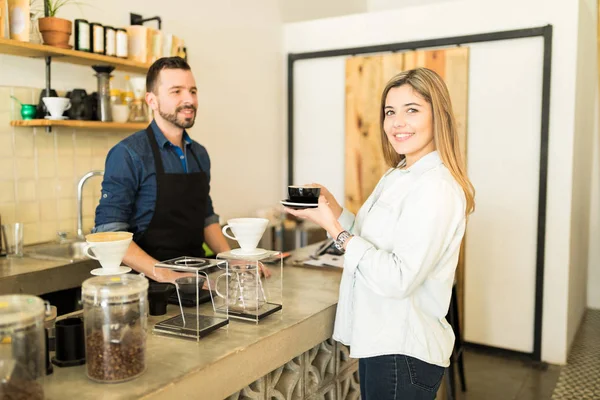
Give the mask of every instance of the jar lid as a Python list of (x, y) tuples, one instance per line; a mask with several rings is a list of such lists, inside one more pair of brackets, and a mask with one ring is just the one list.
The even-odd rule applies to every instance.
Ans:
[(43, 322), (45, 315), (45, 306), (43, 300), (38, 297), (30, 295), (4, 295), (0, 297), (0, 331), (6, 329), (23, 328), (34, 324), (39, 321)]
[(108, 29), (115, 30), (115, 28), (111, 26), (105, 25), (104, 26), (105, 30)]
[(141, 275), (126, 274), (117, 276), (99, 276), (87, 279), (82, 285), (82, 297), (85, 302), (96, 304), (101, 302), (118, 303), (122, 303), (137, 299), (142, 295), (147, 294), (149, 284), (147, 279)]

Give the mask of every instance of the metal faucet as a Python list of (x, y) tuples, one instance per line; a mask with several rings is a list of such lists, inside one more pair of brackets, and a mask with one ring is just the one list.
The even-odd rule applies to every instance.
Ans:
[(86, 181), (90, 178), (94, 176), (104, 176), (104, 170), (94, 170), (87, 173), (79, 180), (77, 188), (77, 201), (78, 205), (77, 226), (77, 239), (84, 239), (83, 231), (82, 224), (83, 226), (82, 217), (82, 204), (83, 200), (82, 197), (83, 187)]

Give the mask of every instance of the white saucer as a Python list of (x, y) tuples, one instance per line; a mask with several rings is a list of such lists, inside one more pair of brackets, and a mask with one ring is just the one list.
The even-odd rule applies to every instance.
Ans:
[(50, 116), (46, 116), (43, 118), (50, 120), (65, 120), (69, 118), (67, 116), (55, 117)]
[(244, 256), (254, 256), (266, 253), (268, 250), (258, 248), (250, 251), (244, 251), (243, 249), (240, 248), (231, 250), (231, 253), (235, 255)]
[(288, 200), (281, 200), (280, 203), (285, 206), (294, 209), (316, 208), (318, 207), (318, 203), (300, 203), (292, 202)]
[(108, 270), (104, 268), (97, 268), (91, 271), (91, 274), (94, 275), (99, 276), (103, 276), (118, 275), (127, 273), (131, 271), (131, 268), (123, 266), (122, 266), (115, 270)]

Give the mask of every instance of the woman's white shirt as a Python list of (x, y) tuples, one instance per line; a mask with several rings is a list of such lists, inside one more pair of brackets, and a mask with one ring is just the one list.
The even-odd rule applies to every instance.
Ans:
[(405, 354), (439, 366), (448, 366), (454, 342), (453, 331), (445, 319), (448, 309), (461, 242), (465, 231), (465, 213), (466, 203), (463, 190), (443, 163), (436, 150), (423, 157), (406, 170), (392, 169), (385, 174), (355, 217), (345, 209), (339, 219), (341, 225), (355, 235), (347, 244), (333, 339), (350, 346), (352, 358), (362, 358), (390, 354)]

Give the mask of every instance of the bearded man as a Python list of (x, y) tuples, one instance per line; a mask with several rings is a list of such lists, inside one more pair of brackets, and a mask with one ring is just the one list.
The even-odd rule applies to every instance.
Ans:
[(205, 148), (190, 138), (186, 130), (194, 125), (198, 103), (196, 83), (190, 67), (181, 57), (168, 57), (157, 60), (149, 69), (146, 80), (146, 102), (153, 111), (154, 119), (147, 128), (128, 137), (112, 148), (107, 156), (100, 202), (96, 210), (94, 232), (119, 231), (128, 231), (134, 234), (132, 242), (123, 261), (128, 266), (154, 280), (161, 282), (172, 282), (182, 275), (171, 270), (153, 267), (157, 262), (181, 256), (205, 257), (204, 243), (216, 253), (228, 251), (230, 247), (222, 234), (218, 216), (214, 210), (210, 195), (210, 159)]

